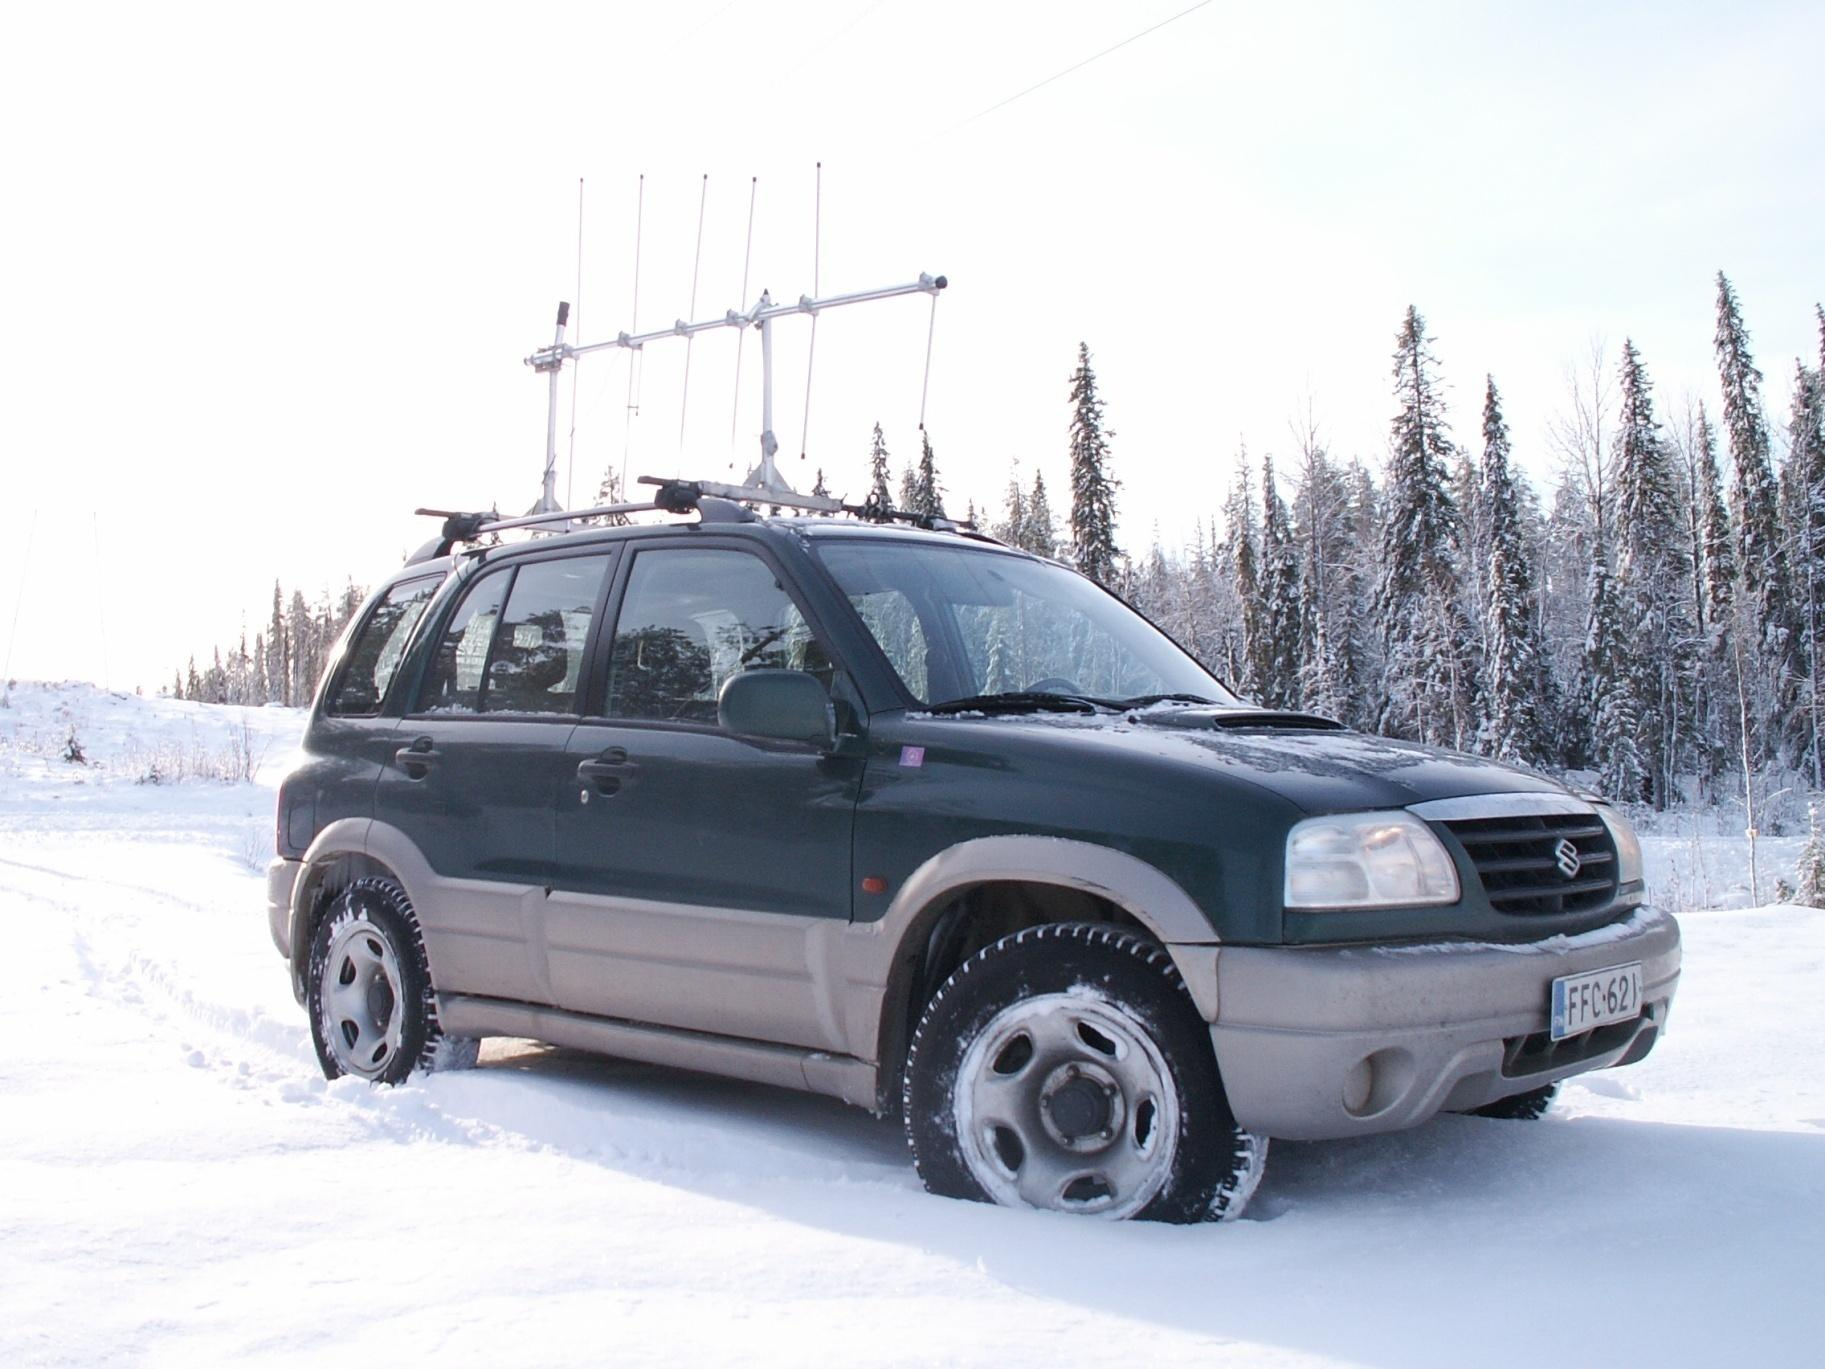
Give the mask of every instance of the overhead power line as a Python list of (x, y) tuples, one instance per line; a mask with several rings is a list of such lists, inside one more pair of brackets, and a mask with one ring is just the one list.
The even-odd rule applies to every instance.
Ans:
[(953, 126), (953, 131), (983, 118), (1133, 43), (1207, 6), (1213, 0), (1200, 0), (1196, 4), (1118, 42), (977, 113)]

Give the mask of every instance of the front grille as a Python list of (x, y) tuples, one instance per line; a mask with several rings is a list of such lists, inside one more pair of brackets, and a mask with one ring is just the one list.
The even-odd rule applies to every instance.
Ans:
[[(1593, 813), (1495, 817), (1452, 820), (1444, 824), (1463, 846), (1480, 877), (1490, 904), (1499, 912), (1516, 916), (1594, 911), (1611, 902), (1616, 890), (1616, 864), (1612, 843), (1604, 823)], [(1568, 841), (1577, 853), (1576, 871), (1568, 877), (1561, 865), (1561, 845)]]

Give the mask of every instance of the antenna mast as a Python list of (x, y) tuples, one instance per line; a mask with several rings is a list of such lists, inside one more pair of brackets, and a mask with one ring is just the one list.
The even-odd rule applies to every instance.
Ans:
[(530, 512), (536, 514), (559, 512), (561, 508), (555, 497), (555, 475), (557, 460), (557, 431), (559, 392), (559, 380), (565, 348), (564, 340), (570, 312), (570, 302), (560, 302), (558, 306), (554, 344), (526, 360), (538, 372), (547, 374), (549, 383), (547, 444), (541, 496)]

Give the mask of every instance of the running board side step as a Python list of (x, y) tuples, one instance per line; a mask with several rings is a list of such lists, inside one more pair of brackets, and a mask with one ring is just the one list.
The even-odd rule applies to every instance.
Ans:
[(872, 1111), (876, 1105), (876, 1066), (852, 1057), (578, 1013), (520, 1002), (469, 995), (437, 995), (438, 1024), (448, 1035), (479, 1038), (493, 1036), (526, 1038), (652, 1064), (713, 1073), (830, 1096)]

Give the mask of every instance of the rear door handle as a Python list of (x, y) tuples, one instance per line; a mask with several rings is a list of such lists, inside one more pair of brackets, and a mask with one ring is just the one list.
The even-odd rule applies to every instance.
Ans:
[(421, 736), (413, 741), (409, 746), (400, 748), (393, 753), (395, 761), (412, 779), (422, 779), (441, 755), (434, 748), (432, 739), (427, 736)]

